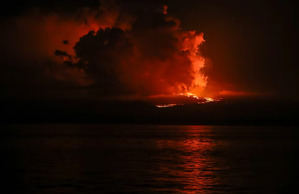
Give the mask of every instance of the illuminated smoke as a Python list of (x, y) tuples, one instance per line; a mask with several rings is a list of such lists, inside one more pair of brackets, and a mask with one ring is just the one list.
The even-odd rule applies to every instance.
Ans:
[(136, 16), (136, 19), (129, 30), (124, 30), (117, 27), (102, 29), (96, 32), (91, 32), (82, 37), (75, 47), (76, 57), (80, 60), (72, 65), (76, 67), (82, 67), (87, 74), (94, 80), (96, 86), (103, 91), (107, 95), (120, 93), (122, 94), (148, 96), (159, 95), (178, 95), (182, 93), (191, 92), (200, 96), (207, 83), (207, 78), (202, 72), (206, 60), (200, 54), (199, 47), (204, 41), (203, 34), (195, 31), (185, 31), (181, 29), (178, 20), (169, 16), (165, 16), (167, 7), (164, 7), (163, 12), (152, 12), (150, 16), (144, 14)]
[(130, 95), (141, 96), (176, 95), (191, 93), (200, 97), (207, 84), (207, 77), (203, 72), (205, 65), (205, 58), (200, 54), (199, 46), (204, 43), (204, 34), (194, 31), (185, 31), (181, 28), (179, 19), (168, 16), (168, 7), (162, 4), (160, 9), (138, 10), (124, 9), (119, 5), (110, 1), (106, 1), (97, 9), (84, 8), (75, 13), (66, 15), (55, 13), (43, 15), (38, 11), (16, 19), (16, 31), (21, 33), (16, 35), (22, 37), (21, 41), (24, 46), (15, 48), (26, 57), (31, 57), (33, 61), (50, 61), (50, 65), (44, 65), (44, 71), (45, 75), (62, 82), (68, 82), (81, 87), (90, 87), (97, 88), (99, 94), (110, 96)]
[(183, 49), (185, 51), (189, 52), (189, 53), (188, 57), (192, 64), (192, 68), (193, 80), (191, 86), (189, 86), (188, 92), (200, 95), (205, 88), (207, 84), (207, 76), (203, 74), (202, 70), (204, 69), (205, 65), (205, 59), (204, 57), (200, 55), (199, 46), (205, 41), (203, 35), (203, 33), (199, 33), (199, 34), (195, 31), (191, 31), (187, 32), (184, 38)]

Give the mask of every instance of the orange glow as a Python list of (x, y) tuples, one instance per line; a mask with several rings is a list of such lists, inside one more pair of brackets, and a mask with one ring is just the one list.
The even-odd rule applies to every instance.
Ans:
[(182, 93), (177, 96), (170, 95), (168, 96), (152, 96), (148, 99), (153, 102), (157, 108), (166, 108), (188, 104), (204, 104), (218, 102), (222, 100), (219, 98), (203, 97), (199, 97), (192, 93), (188, 92), (186, 93)]
[(167, 108), (177, 106), (177, 104), (160, 104), (155, 106), (158, 108)]
[(259, 95), (259, 94), (251, 92), (241, 91), (224, 90), (223, 90), (219, 92), (219, 95), (222, 96), (254, 96)]
[[(93, 17), (88, 15), (86, 16), (86, 20), (76, 20), (72, 18), (67, 18), (63, 19), (59, 16), (54, 14), (46, 16), (42, 16), (38, 14), (34, 14), (18, 19), (16, 22), (17, 28), (22, 30), (24, 36), (28, 36), (25, 41), (31, 42), (31, 46), (36, 49), (32, 55), (34, 54), (41, 57), (47, 57), (53, 60), (59, 60), (54, 55), (55, 50), (62, 50), (67, 52), (68, 54), (73, 55), (75, 54), (73, 48), (82, 36), (86, 34), (90, 31), (97, 31), (100, 27), (105, 28), (109, 26), (98, 24)], [(64, 40), (68, 40), (68, 44), (63, 44)]]
[(189, 98), (197, 99), (199, 101), (197, 102), (198, 104), (209, 103), (217, 101), (220, 101), (220, 99), (216, 99), (209, 97), (200, 97), (190, 92), (185, 93), (179, 95), (185, 96)]
[(201, 96), (203, 91), (205, 88), (207, 84), (208, 79), (207, 76), (202, 73), (202, 70), (205, 66), (205, 58), (200, 54), (199, 50), (199, 46), (203, 43), (205, 42), (203, 33), (198, 33), (195, 31), (188, 31), (190, 32), (186, 33), (183, 41), (183, 46), (182, 50), (188, 52), (188, 58), (190, 59), (192, 66), (192, 75), (193, 79), (192, 83), (188, 89), (187, 93), (193, 93), (198, 96)]
[[(120, 10), (112, 5), (105, 5), (98, 10), (82, 9), (79, 14), (75, 13), (67, 17), (56, 14), (43, 15), (36, 13), (23, 17), (17, 20), (18, 31), (22, 31), (24, 37), (24, 45), (30, 45), (30, 49), (24, 48), (25, 55), (30, 56), (44, 58), (53, 63), (50, 68), (46, 70), (48, 75), (60, 81), (73, 83), (83, 87), (91, 85), (97, 82), (97, 75), (89, 75), (95, 72), (88, 72), (89, 65), (97, 66), (99, 70), (98, 74), (105, 72), (114, 72), (111, 77), (115, 76), (120, 85), (132, 94), (149, 97), (155, 95), (184, 96), (198, 100), (204, 99), (204, 94), (208, 81), (208, 77), (203, 72), (206, 60), (200, 51), (200, 46), (205, 42), (203, 33), (193, 30), (183, 30), (178, 19), (168, 16), (168, 5), (162, 7), (159, 20), (167, 25), (152, 27), (149, 29), (134, 29), (134, 16), (125, 15), (125, 18), (120, 19), (121, 15)], [(120, 29), (124, 35), (123, 40), (114, 40), (119, 42), (114, 43), (110, 40), (105, 40), (103, 50), (95, 52), (92, 62), (85, 59), (80, 58), (73, 48), (88, 34), (95, 37), (100, 30), (106, 30), (109, 29)], [(112, 69), (100, 69), (105, 65), (101, 64), (102, 59), (98, 57), (98, 53), (102, 54), (108, 62)], [(111, 41), (115, 49), (109, 50)], [(55, 56), (57, 50), (63, 54)], [(72, 65), (64, 65), (67, 63), (72, 63)], [(96, 38), (91, 41), (99, 41)], [(83, 48), (88, 50), (94, 48)], [(107, 38), (112, 37), (108, 34)], [(212, 100), (206, 100), (208, 103)]]
[(208, 102), (214, 102), (215, 100), (213, 98), (209, 97), (205, 97), (205, 100)]
[(157, 146), (164, 149), (177, 150), (181, 151), (182, 153), (179, 158), (176, 158), (175, 161), (179, 167), (174, 169), (170, 166), (161, 166), (161, 171), (167, 173), (167, 178), (160, 178), (159, 181), (165, 181), (174, 182), (178, 185), (183, 185), (183, 188), (177, 188), (176, 192), (189, 194), (202, 192), (218, 182), (217, 177), (212, 173), (216, 168), (212, 157), (205, 153), (212, 151), (214, 149), (215, 143), (212, 139), (207, 136), (211, 128), (203, 126), (184, 126), (182, 131), (176, 131), (177, 134), (181, 135), (181, 138), (172, 140), (157, 140)]
[(191, 98), (199, 99), (200, 98), (196, 95), (190, 92), (185, 92), (187, 93), (182, 93), (179, 95), (185, 96)]

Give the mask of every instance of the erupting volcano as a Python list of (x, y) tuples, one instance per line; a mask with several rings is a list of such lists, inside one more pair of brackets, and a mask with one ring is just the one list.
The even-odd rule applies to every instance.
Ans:
[[(69, 82), (82, 86), (87, 87), (97, 88), (97, 92), (104, 96), (110, 97), (121, 96), (134, 96), (135, 98), (150, 99), (155, 96), (179, 97), (184, 96), (195, 101), (201, 102), (204, 101), (210, 102), (213, 100), (205, 100), (204, 91), (207, 85), (208, 77), (204, 72), (205, 64), (205, 58), (200, 51), (200, 46), (205, 42), (203, 33), (194, 30), (190, 31), (181, 29), (179, 20), (167, 15), (167, 6), (164, 5), (160, 10), (147, 10), (144, 12), (138, 12), (133, 15), (126, 11), (117, 9), (110, 5), (109, 10), (117, 10), (117, 14), (111, 15), (110, 12), (104, 12), (99, 16), (95, 14), (90, 14), (81, 16), (87, 21), (78, 28), (78, 32), (72, 32), (77, 35), (77, 39), (72, 35), (72, 40), (68, 40), (68, 38), (56, 40), (63, 43), (55, 50), (56, 60), (61, 59), (60, 70), (49, 71), (49, 75), (54, 76), (57, 80)], [(90, 26), (90, 32), (85, 30)], [(88, 33), (82, 35), (83, 31)]]
[[(271, 10), (268, 3), (263, 4), (266, 12), (259, 8), (263, 3), (245, 2), (223, 3), (219, 4), (206, 1), (185, 2), (173, 0), (82, 0), (74, 1), (69, 0), (53, 2), (44, 1), (27, 7), (17, 14), (7, 15), (6, 19), (1, 21), (1, 70), (0, 83), (3, 89), (1, 99), (7, 109), (3, 108), (4, 121), (17, 118), (27, 121), (36, 118), (45, 121), (72, 121), (122, 122), (159, 123), (225, 123), (229, 121), (233, 123), (253, 121), (288, 121), (294, 114), (286, 108), (295, 107), (292, 103), (298, 101), (298, 67), (295, 55), (295, 41), (297, 35), (292, 28), (292, 11), (282, 6)], [(244, 4), (251, 8), (243, 13)]]

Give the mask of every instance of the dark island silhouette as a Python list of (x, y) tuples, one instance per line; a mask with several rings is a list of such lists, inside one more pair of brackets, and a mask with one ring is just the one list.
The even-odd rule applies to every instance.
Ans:
[(198, 104), (192, 102), (184, 104), (180, 104), (169, 107), (159, 108), (151, 102), (142, 101), (104, 100), (71, 100), (67, 99), (45, 100), (28, 100), (24, 101), (8, 99), (2, 100), (1, 117), (0, 119), (1, 123), (103, 123), (120, 124), (124, 123), (139, 124), (209, 124), (213, 125), (218, 124), (224, 125), (227, 124), (231, 125), (234, 124), (259, 125), (263, 124), (272, 125), (297, 125), (297, 119), (299, 103), (291, 100), (276, 100), (264, 98), (242, 98), (238, 99), (224, 99), (220, 101)]

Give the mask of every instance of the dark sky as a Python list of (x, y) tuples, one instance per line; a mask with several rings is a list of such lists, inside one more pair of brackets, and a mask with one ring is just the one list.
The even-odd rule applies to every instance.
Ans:
[[(297, 30), (295, 1), (239, 1), (235, 0), (221, 1), (180, 0), (156, 1), (139, 1), (135, 0), (121, 1), (105, 1), (81, 0), (75, 1), (65, 0), (63, 1), (23, 1), (22, 3), (11, 1), (5, 6), (1, 6), (1, 22), (0, 43), (2, 74), (0, 80), (5, 96), (19, 98), (30, 98), (34, 96), (45, 96), (58, 95), (67, 97), (80, 96), (86, 96), (125, 95), (135, 93), (145, 95), (160, 94), (163, 90), (167, 91), (174, 87), (174, 82), (178, 85), (190, 86), (192, 81), (188, 75), (190, 65), (184, 53), (177, 52), (177, 37), (182, 35), (181, 31), (195, 30), (204, 33), (205, 42), (201, 45), (201, 55), (206, 58), (206, 65), (203, 70), (208, 79), (206, 90), (214, 93), (225, 91), (246, 94), (271, 95), (279, 97), (298, 99), (299, 68), (296, 60)], [(81, 27), (93, 17), (97, 18), (101, 26), (109, 25), (113, 19), (113, 30), (104, 30), (88, 34), (88, 30)], [(81, 40), (75, 44), (75, 54), (80, 60), (69, 59), (73, 56), (69, 47), (73, 37), (69, 36), (70, 40), (64, 41), (63, 35), (71, 33), (80, 34)], [(167, 4), (168, 8), (167, 13), (173, 18), (169, 20), (164, 18), (162, 7)], [(64, 60), (62, 64), (54, 60), (55, 57)], [(156, 82), (161, 76), (165, 82)], [(141, 73), (148, 77), (140, 77)], [(163, 68), (166, 63), (167, 71)], [(140, 67), (139, 63), (146, 64)], [(59, 44), (54, 43), (59, 39)], [(136, 47), (140, 53), (136, 52)]]

